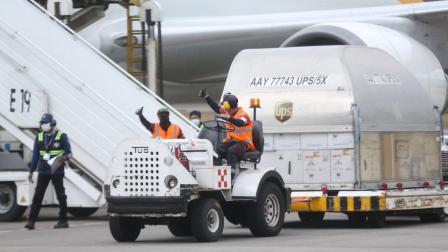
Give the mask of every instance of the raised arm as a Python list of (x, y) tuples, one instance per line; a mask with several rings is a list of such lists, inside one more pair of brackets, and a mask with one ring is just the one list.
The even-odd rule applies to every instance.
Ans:
[(215, 113), (220, 114), (223, 112), (220, 105), (210, 97), (211, 96), (207, 93), (206, 89), (201, 89), (199, 93), (199, 96), (205, 99), (207, 103), (210, 107)]
[(142, 110), (143, 112), (143, 107), (142, 107), (136, 111), (136, 113), (138, 116), (140, 121), (143, 125), (146, 128), (151, 132), (153, 132), (153, 124), (146, 119), (143, 115)]

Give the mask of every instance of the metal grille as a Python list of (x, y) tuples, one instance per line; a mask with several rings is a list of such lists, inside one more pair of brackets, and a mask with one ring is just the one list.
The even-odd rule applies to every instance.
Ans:
[(132, 196), (150, 196), (156, 194), (158, 194), (163, 181), (162, 182), (160, 171), (160, 160), (158, 151), (149, 151), (146, 153), (124, 152), (124, 192)]
[(441, 158), (443, 174), (444, 176), (448, 176), (448, 151), (442, 151), (441, 154)]

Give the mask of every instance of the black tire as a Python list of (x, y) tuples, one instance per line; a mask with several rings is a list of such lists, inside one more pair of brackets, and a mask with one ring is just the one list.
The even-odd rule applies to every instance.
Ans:
[(109, 223), (110, 231), (114, 239), (118, 242), (134, 242), (138, 237), (140, 233), (142, 228), (142, 224), (140, 219), (136, 218), (124, 217), (109, 217)]
[(173, 223), (169, 223), (167, 227), (171, 233), (172, 234), (176, 237), (183, 237), (192, 236), (193, 234), (191, 227), (189, 222), (171, 222)]
[(315, 224), (322, 223), (324, 219), (325, 213), (326, 212), (299, 212), (298, 215), (301, 221), (305, 223), (311, 223)]
[(383, 212), (371, 212), (367, 214), (367, 221), (368, 225), (374, 228), (381, 228), (385, 226), (386, 224), (386, 214)]
[(76, 217), (87, 217), (95, 213), (98, 209), (98, 208), (93, 207), (93, 208), (75, 207), (70, 207), (66, 210), (73, 216)]
[(17, 198), (16, 187), (14, 183), (0, 183), (0, 221), (15, 221), (21, 218), (26, 210), (26, 206), (19, 206), (17, 203)]
[[(285, 204), (285, 200), (281, 190), (278, 186), (270, 182), (266, 182), (262, 186), (258, 196), (257, 202), (249, 205), (245, 209), (246, 217), (250, 231), (256, 236), (261, 237), (275, 236), (279, 234), (282, 228), (284, 221), (284, 217), (286, 209)], [(266, 207), (271, 211), (265, 214), (265, 207)]]
[(348, 213), (348, 222), (350, 226), (355, 227), (357, 228), (362, 227), (366, 224), (367, 218), (367, 217), (365, 214), (361, 213), (353, 212), (355, 213)]
[(224, 226), (224, 214), (222, 208), (220, 204), (217, 200), (208, 198), (203, 198), (198, 200), (191, 202), (191, 208), (190, 223), (193, 235), (200, 242), (213, 242), (218, 240), (221, 238)]
[(435, 212), (433, 213), (429, 213), (419, 214), (419, 217), (421, 221), (427, 223), (431, 223), (444, 222), (446, 218), (446, 213), (445, 215), (444, 209), (435, 209)]

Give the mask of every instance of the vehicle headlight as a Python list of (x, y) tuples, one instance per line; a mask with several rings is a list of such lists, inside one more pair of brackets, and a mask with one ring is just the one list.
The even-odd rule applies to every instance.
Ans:
[(177, 178), (175, 176), (171, 175), (170, 175), (165, 178), (165, 184), (167, 188), (171, 189), (177, 186), (178, 182)]

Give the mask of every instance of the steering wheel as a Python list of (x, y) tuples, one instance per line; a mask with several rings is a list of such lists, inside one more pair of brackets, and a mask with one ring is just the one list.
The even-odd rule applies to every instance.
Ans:
[(206, 129), (217, 132), (222, 133), (232, 132), (235, 131), (236, 127), (232, 124), (226, 121), (220, 120), (209, 120), (211, 121), (207, 121), (203, 122), (203, 125)]

